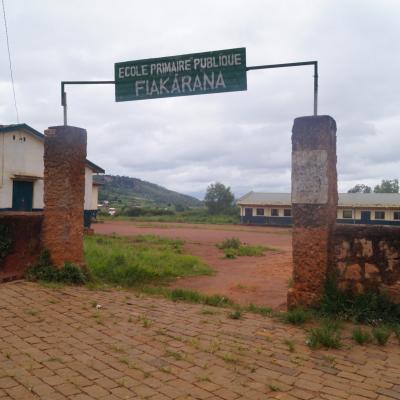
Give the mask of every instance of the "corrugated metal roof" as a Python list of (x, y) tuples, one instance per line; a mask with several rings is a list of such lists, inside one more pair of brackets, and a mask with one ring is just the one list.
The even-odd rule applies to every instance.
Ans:
[[(400, 193), (340, 193), (339, 198), (338, 205), (342, 207), (385, 207), (400, 208)], [(287, 206), (291, 204), (291, 193), (272, 193), (250, 192), (240, 198), (237, 202), (240, 205), (278, 205)]]

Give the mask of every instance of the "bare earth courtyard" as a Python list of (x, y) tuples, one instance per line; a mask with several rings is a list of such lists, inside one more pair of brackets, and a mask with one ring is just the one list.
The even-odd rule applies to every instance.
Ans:
[[(126, 235), (154, 234), (171, 238), (178, 238), (185, 241), (185, 250), (189, 253), (199, 257), (207, 264), (217, 272), (214, 276), (200, 276), (181, 279), (174, 282), (171, 286), (201, 291), (207, 294), (219, 294), (227, 296), (241, 304), (253, 303), (279, 309), (286, 308), (286, 296), (288, 284), (292, 271), (291, 238), (291, 229), (268, 227), (232, 225), (200, 225), (177, 223), (142, 223), (123, 221), (107, 221), (106, 223), (93, 225), (96, 233)], [(238, 237), (242, 242), (253, 245), (262, 245), (272, 247), (275, 251), (268, 251), (263, 257), (239, 257), (235, 259), (225, 259), (222, 252), (216, 248), (216, 244), (233, 237)]]
[[(344, 334), (344, 349), (331, 351), (312, 351), (305, 344), (306, 331), (261, 316), (248, 313), (240, 320), (227, 319), (227, 310), (172, 302), (162, 299), (139, 296), (127, 291), (91, 291), (85, 288), (73, 287), (53, 289), (22, 281), (0, 285), (0, 399), (73, 399), (77, 400), (100, 399), (281, 399), (342, 399), (363, 400), (370, 399), (387, 400), (400, 398), (400, 348), (393, 336), (386, 347), (371, 345), (363, 347), (350, 343), (349, 334)], [(292, 340), (294, 347), (291, 352), (286, 340)]]

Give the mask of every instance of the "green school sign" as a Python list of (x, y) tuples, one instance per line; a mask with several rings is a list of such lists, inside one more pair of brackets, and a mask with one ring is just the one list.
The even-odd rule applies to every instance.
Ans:
[(117, 102), (125, 101), (151, 99), (157, 98), (194, 95), (247, 90), (246, 67), (246, 49), (242, 48), (232, 49), (159, 58), (115, 63), (115, 96)]

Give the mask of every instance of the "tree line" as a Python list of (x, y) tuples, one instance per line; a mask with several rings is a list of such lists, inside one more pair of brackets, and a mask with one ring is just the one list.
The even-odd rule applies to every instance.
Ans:
[(371, 192), (378, 193), (399, 193), (399, 181), (398, 179), (386, 180), (385, 179), (381, 181), (381, 184), (376, 185), (373, 190), (373, 192), (370, 186), (363, 184), (357, 184), (352, 188), (348, 190), (348, 193), (373, 193)]

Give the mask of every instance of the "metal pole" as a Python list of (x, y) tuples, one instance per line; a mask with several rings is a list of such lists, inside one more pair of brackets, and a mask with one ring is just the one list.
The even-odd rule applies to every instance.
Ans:
[(314, 67), (314, 116), (317, 116), (318, 110), (318, 62), (315, 62)]
[(67, 126), (67, 94), (65, 91), (65, 85), (68, 84), (77, 84), (75, 85), (82, 84), (115, 84), (115, 81), (62, 81), (61, 84), (61, 104), (63, 107), (63, 122), (64, 126)]
[(317, 115), (318, 107), (318, 61), (307, 61), (305, 62), (286, 63), (280, 64), (265, 65), (246, 67), (246, 71), (252, 70), (265, 69), (279, 68), (288, 67), (293, 67), (310, 65), (314, 65), (314, 86), (313, 113), (315, 117)]
[(67, 126), (67, 95), (65, 91), (62, 92), (62, 97), (63, 115), (63, 122), (64, 126)]

